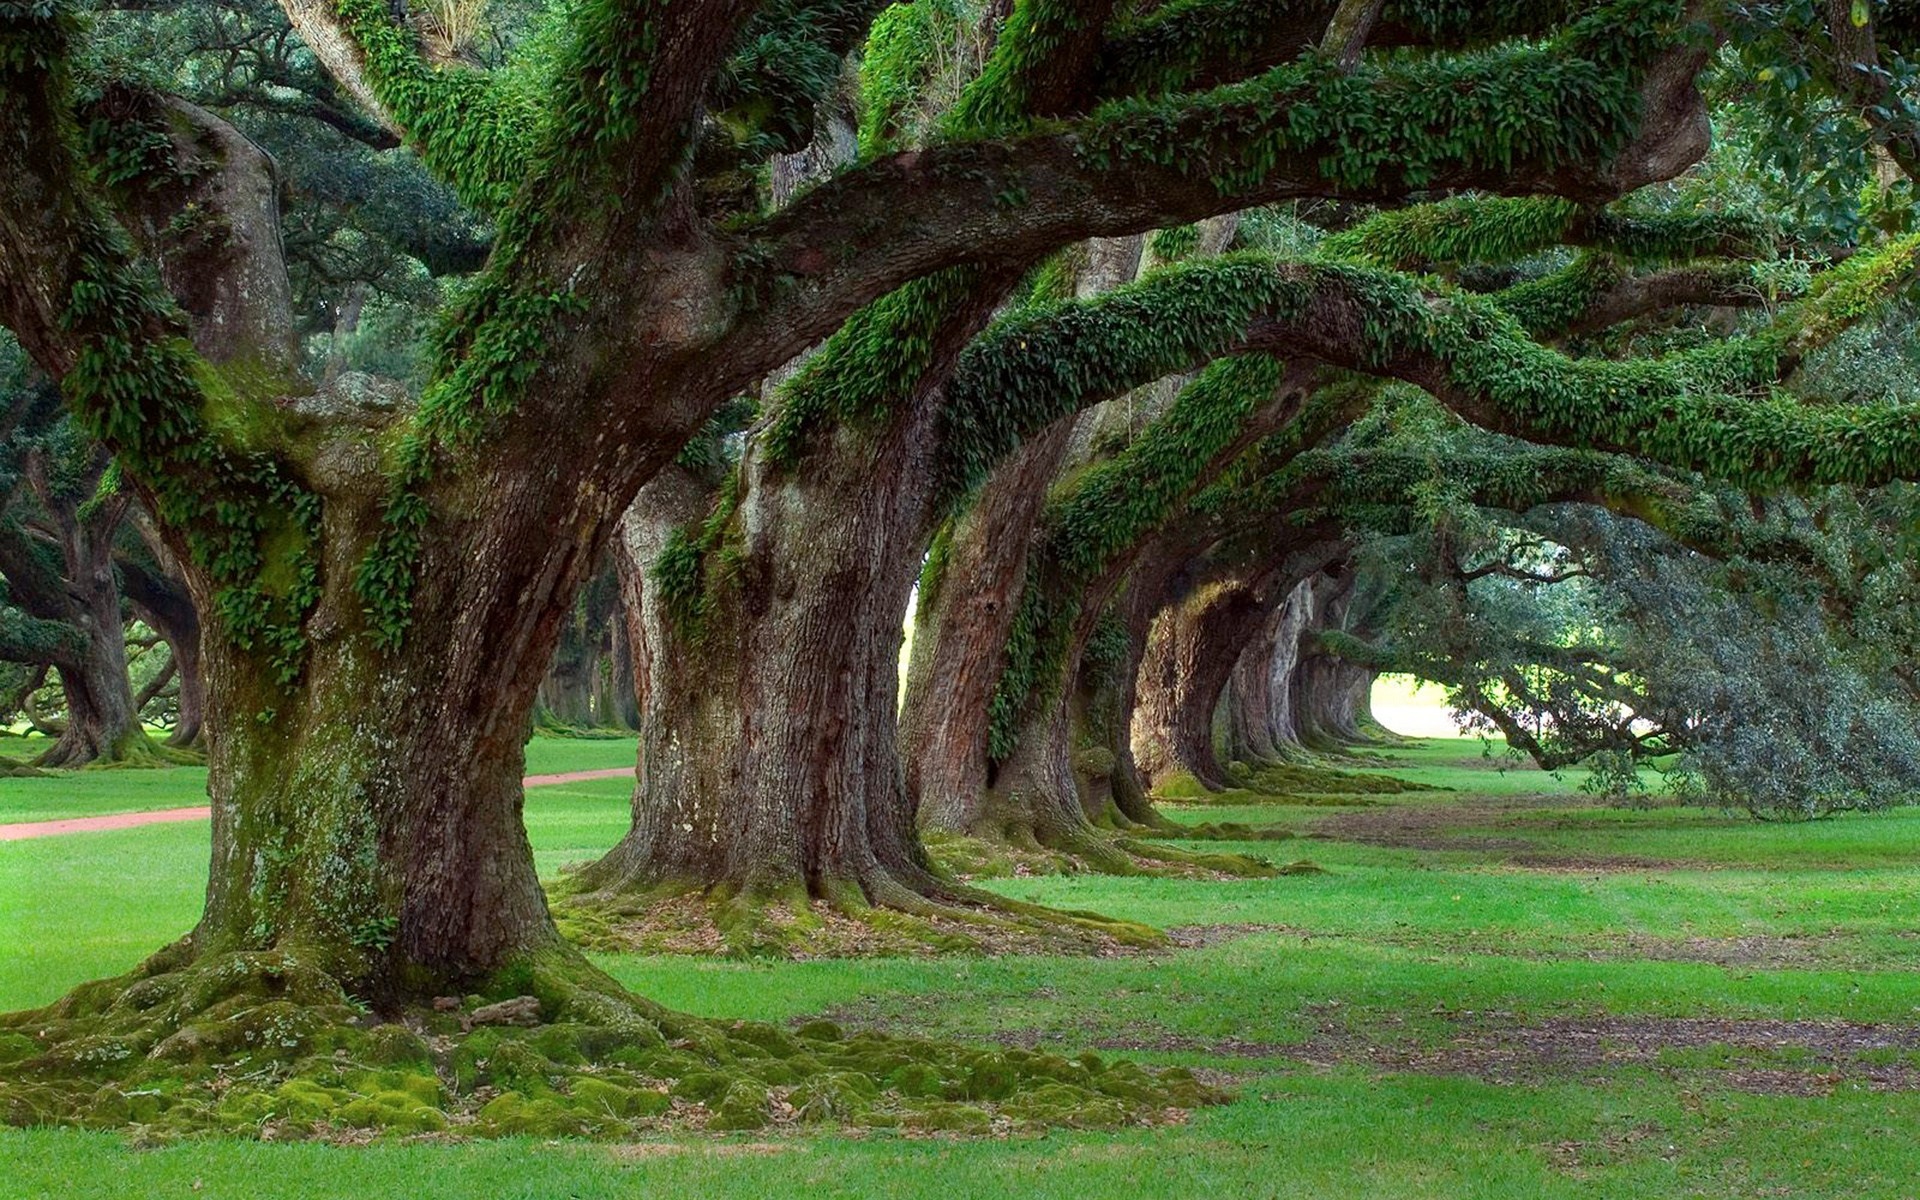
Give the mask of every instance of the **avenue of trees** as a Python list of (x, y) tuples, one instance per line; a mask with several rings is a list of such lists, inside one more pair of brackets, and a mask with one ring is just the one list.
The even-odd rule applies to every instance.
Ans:
[[(1909, 71), (1920, 14), (1905, 2), (1673, 0), (929, 0), (601, 0), (420, 6), (362, 0), (0, 0), (0, 483), (0, 711), (57, 737), (42, 766), (206, 756), (213, 813), (211, 876), (199, 925), (134, 973), (8, 1023), (11, 1119), (125, 1121), (97, 1088), (160, 1079), (189, 1124), (212, 1064), (247, 1054), (309, 1076), (315, 1061), (415, 1062), (417, 1032), (511, 1023), (588, 1030), (644, 1078), (682, 1079), (753, 1053), (801, 1054), (782, 1032), (722, 1032), (660, 1010), (594, 969), (560, 928), (614, 938), (662, 904), (699, 904), (733, 949), (776, 950), (828, 913), (940, 944), (999, 936), (1138, 939), (1149, 930), (1000, 899), (958, 881), (949, 861), (1021, 860), (1068, 871), (1265, 873), (1265, 861), (1170, 848), (1154, 794), (1260, 785), (1380, 734), (1366, 699), (1383, 670), (1437, 681), (1464, 715), (1550, 768), (1584, 761), (1623, 795), (1652, 758), (1700, 797), (1777, 817), (1885, 804), (1920, 790), (1912, 491), (1920, 450), (1911, 290), (1920, 246), (1906, 219), (1920, 147)], [(543, 889), (521, 820), (524, 743), (533, 728), (638, 730), (631, 832), (603, 857)], [(995, 1060), (925, 1047), (951, 1101), (996, 1101), (1057, 1085), (1148, 1108), (1203, 1098), (1189, 1077)], [(823, 1032), (787, 1083), (898, 1091), (896, 1049), (848, 1049)]]

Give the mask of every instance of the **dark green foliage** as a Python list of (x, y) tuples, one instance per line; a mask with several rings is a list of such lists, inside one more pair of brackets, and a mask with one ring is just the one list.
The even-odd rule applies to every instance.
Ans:
[(894, 405), (904, 402), (933, 366), (938, 334), (954, 307), (973, 295), (981, 279), (973, 269), (955, 268), (915, 281), (861, 310), (849, 319), (781, 390), (774, 419), (762, 438), (768, 461), (789, 467), (798, 461), (808, 437), (816, 435), (831, 420), (856, 426), (880, 422)]
[(1166, 414), (1117, 455), (1082, 472), (1047, 507), (1038, 544), (1007, 647), (1007, 662), (994, 696), (989, 750), (996, 760), (1012, 752), (1021, 719), (1056, 693), (1083, 589), (1127, 550), (1166, 520), (1195, 486), (1211, 461), (1238, 438), (1256, 410), (1275, 401), (1282, 374), (1281, 365), (1266, 356), (1254, 355), (1217, 362), (1180, 393)]
[(1634, 262), (1675, 262), (1763, 250), (1773, 238), (1765, 222), (1746, 214), (1713, 212), (1669, 213), (1638, 212), (1626, 207), (1596, 210), (1558, 197), (1456, 199), (1386, 211), (1327, 239), (1322, 248), (1330, 254), (1360, 258), (1406, 269), (1445, 264), (1508, 263), (1569, 244), (1602, 250)]
[(859, 107), (858, 147), (863, 158), (892, 150), (918, 132), (909, 118), (915, 106), (922, 102), (945, 47), (959, 35), (969, 15), (961, 4), (948, 1), (889, 5), (873, 21), (861, 59), (859, 79)]
[(944, 490), (957, 496), (975, 485), (1022, 440), (1063, 415), (1213, 357), (1243, 339), (1256, 314), (1285, 305), (1298, 286), (1264, 256), (1234, 255), (1167, 268), (1138, 283), (1086, 300), (1033, 305), (996, 323), (967, 348), (955, 373), (942, 414), (943, 444), (950, 448)]
[(741, 157), (755, 161), (773, 152), (790, 153), (803, 148), (813, 136), (815, 105), (841, 78), (845, 56), (861, 42), (885, 0), (778, 0), (755, 13), (715, 87), (712, 105), (723, 123), (732, 126)]
[[(1367, 555), (1369, 588), (1380, 594), (1377, 643), (1333, 633), (1321, 641), (1344, 658), (1441, 682), (1467, 726), (1499, 736), (1549, 769), (1582, 764), (1592, 770), (1588, 788), (1622, 800), (1635, 800), (1647, 787), (1637, 768), (1656, 759), (1676, 796), (1773, 817), (1802, 817), (1909, 802), (1920, 792), (1920, 742), (1914, 696), (1886, 652), (1903, 643), (1889, 628), (1857, 618), (1895, 595), (1902, 609), (1912, 602), (1910, 572), (1869, 567), (1863, 575), (1889, 588), (1878, 602), (1847, 593), (1863, 560), (1886, 559), (1892, 526), (1878, 525), (1852, 495), (1832, 491), (1822, 498), (1827, 528), (1816, 528), (1798, 503), (1777, 505), (1744, 540), (1767, 553), (1793, 547), (1791, 557), (1752, 557), (1734, 550), (1723, 562), (1684, 548), (1656, 531), (1588, 507), (1553, 507), (1497, 519), (1460, 506), (1444, 522), (1373, 543)], [(1695, 505), (1718, 510), (1722, 525), (1754, 526), (1743, 497), (1701, 495)], [(1827, 568), (1833, 558), (1849, 563), (1838, 577)], [(1768, 540), (1766, 525), (1794, 535)], [(1882, 497), (1900, 510), (1911, 498)]]
[(337, 9), (365, 57), (369, 79), (426, 163), (473, 209), (490, 217), (504, 211), (527, 176), (527, 163), (536, 146), (536, 136), (545, 118), (532, 97), (481, 71), (434, 68), (421, 57), (413, 32), (395, 24), (386, 5), (377, 0), (336, 0)]
[[(223, 371), (203, 365), (186, 342), (179, 313), (151, 273), (138, 268), (124, 233), (93, 201), (80, 197), (79, 271), (61, 319), (67, 328), (86, 334), (84, 347), (62, 383), (75, 417), (90, 438), (115, 446), (121, 469), (148, 484), (158, 518), (184, 531), (188, 553), (218, 586), (213, 601), (219, 621), (236, 644), (265, 653), (283, 684), (298, 675), (306, 645), (299, 624), (318, 597), (318, 498), (297, 485), (281, 464), (264, 452), (231, 444), (213, 431), (206, 416), (248, 386), (245, 363)], [(0, 31), (0, 84), (65, 100), (71, 97), (65, 66), (65, 27), (50, 8), (44, 16)], [(78, 141), (70, 126), (60, 131), (70, 147)]]
[(1217, 184), (1223, 194), (1253, 188), (1288, 154), (1313, 154), (1322, 177), (1347, 189), (1400, 191), (1430, 186), (1457, 169), (1532, 163), (1549, 170), (1576, 163), (1604, 162), (1626, 142), (1639, 115), (1636, 89), (1639, 68), (1675, 37), (1682, 6), (1671, 1), (1614, 0), (1572, 22), (1552, 39), (1429, 59), (1391, 59), (1344, 74), (1330, 57), (1310, 55), (1244, 82), (1215, 89), (1191, 106), (1141, 99), (1119, 101), (1099, 111), (1081, 150), (1095, 163), (1147, 160)]

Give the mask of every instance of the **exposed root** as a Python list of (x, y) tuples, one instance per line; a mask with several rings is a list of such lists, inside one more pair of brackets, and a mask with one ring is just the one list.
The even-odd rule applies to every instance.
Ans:
[[(1110, 833), (1091, 826), (1071, 834), (1041, 838), (1028, 826), (1012, 824), (985, 827), (973, 836), (933, 833), (924, 834), (929, 853), (953, 876), (962, 880), (1011, 876), (1084, 873), (1221, 878), (1265, 877), (1276, 873), (1272, 864), (1263, 858), (1243, 854), (1190, 851), (1142, 839), (1166, 840), (1179, 839), (1211, 840), (1208, 832), (1193, 833), (1174, 823), (1144, 825), (1129, 822)], [(1222, 835), (1219, 840), (1267, 840), (1258, 836), (1230, 839)]]
[(800, 1126), (883, 1127), (979, 1134), (1058, 1126), (1108, 1128), (1178, 1119), (1179, 1110), (1225, 1099), (1186, 1072), (1017, 1050), (1000, 1051), (870, 1033), (848, 1034), (824, 1021), (790, 1030), (762, 1024), (704, 1021), (668, 1012), (631, 995), (571, 953), (553, 952), (499, 974), (483, 993), (376, 1016), (301, 956), (283, 951), (233, 953), (191, 961), (183, 944), (162, 953), (128, 976), (84, 985), (50, 1008), (0, 1017), (0, 1121), (15, 1125), (63, 1125), (127, 1129), (143, 1142), (217, 1132), (265, 1139), (537, 1135), (624, 1139), (662, 1129), (749, 1130)]
[(114, 759), (97, 759), (86, 764), (84, 769), (93, 770), (148, 769), (180, 766), (205, 766), (207, 761), (205, 749), (199, 746), (179, 746), (168, 742), (146, 739), (138, 752)]
[(1158, 783), (1152, 793), (1157, 802), (1198, 805), (1316, 804), (1368, 804), (1370, 796), (1446, 790), (1374, 772), (1358, 772), (1296, 762), (1255, 766), (1235, 762), (1226, 769), (1230, 786), (1216, 791), (1189, 774), (1179, 774)]
[(766, 896), (670, 885), (642, 890), (569, 894), (564, 883), (555, 892), (553, 907), (564, 936), (582, 947), (599, 952), (671, 953), (795, 959), (1030, 954), (1116, 955), (1166, 945), (1165, 936), (1148, 927), (1087, 912), (1054, 909), (1016, 901), (956, 884), (945, 895), (928, 896), (900, 885), (887, 889), (837, 888), (828, 896), (809, 896), (802, 888)]
[(0, 777), (10, 778), (21, 777), (45, 777), (52, 773), (33, 765), (30, 761), (12, 757), (0, 756)]
[(1130, 836), (1137, 838), (1177, 840), (1250, 842), (1255, 841), (1283, 841), (1295, 838), (1299, 834), (1288, 828), (1270, 825), (1256, 826), (1232, 822), (1206, 822), (1192, 825), (1173, 823), (1148, 827), (1133, 831)]
[(60, 741), (33, 760), (32, 765), (37, 768), (103, 770), (149, 769), (186, 765), (205, 765), (205, 750), (178, 746), (151, 738), (143, 732), (125, 739), (111, 750), (98, 752), (88, 747)]
[(1188, 877), (1226, 877), (1249, 878), (1269, 877), (1277, 873), (1277, 869), (1269, 860), (1249, 855), (1182, 850), (1175, 847), (1129, 837), (1118, 839), (1118, 845), (1125, 851), (1144, 861), (1149, 873), (1162, 875), (1173, 874)]

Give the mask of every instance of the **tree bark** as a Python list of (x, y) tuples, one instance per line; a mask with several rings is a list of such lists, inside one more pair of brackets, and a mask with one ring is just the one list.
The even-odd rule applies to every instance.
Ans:
[(1320, 651), (1313, 638), (1319, 631), (1344, 629), (1347, 610), (1352, 602), (1354, 579), (1352, 573), (1319, 577), (1313, 618), (1303, 640), (1291, 687), (1290, 705), (1297, 723), (1302, 744), (1313, 750), (1338, 750), (1365, 739), (1358, 729), (1353, 687), (1355, 669), (1336, 656)]
[(1270, 612), (1268, 599), (1251, 579), (1228, 578), (1206, 582), (1162, 609), (1152, 631), (1140, 673), (1139, 699), (1131, 721), (1136, 758), (1148, 786), (1158, 788), (1179, 774), (1188, 774), (1209, 790), (1223, 790), (1232, 783), (1216, 752), (1213, 718), (1220, 695), (1250, 634)]
[(58, 667), (67, 709), (66, 726), (53, 746), (36, 761), (42, 766), (73, 767), (97, 761), (117, 762), (138, 756), (147, 743), (129, 676), (118, 591), (113, 582), (111, 553), (81, 546), (77, 582), (82, 585), (75, 597), (77, 622), (86, 634), (85, 650), (78, 660)]
[(150, 524), (137, 512), (133, 519), (147, 555), (116, 554), (116, 560), (125, 594), (142, 620), (167, 641), (178, 683), (175, 724), (166, 741), (170, 746), (188, 747), (200, 742), (205, 720), (204, 668), (200, 656), (201, 624), (182, 572)]
[(1301, 640), (1313, 611), (1314, 586), (1312, 578), (1298, 581), (1270, 616), (1263, 631), (1247, 646), (1235, 668), (1228, 686), (1226, 744), (1232, 758), (1252, 764), (1272, 764), (1284, 761), (1299, 749), (1298, 733), (1291, 706), (1291, 681), (1299, 659)]
[[(119, 587), (114, 568), (113, 543), (127, 505), (126, 497), (107, 498), (83, 513), (82, 502), (91, 488), (51, 482), (45, 452), (30, 453), (25, 473), (46, 528), (32, 532), (9, 516), (0, 535), (0, 574), (6, 575), (12, 600), (32, 617), (65, 624), (79, 635), (51, 660), (59, 675), (68, 715), (53, 745), (35, 761), (42, 766), (75, 767), (96, 761), (121, 762), (149, 750), (128, 672)], [(97, 480), (105, 469), (105, 455), (99, 454), (88, 478)]]
[[(1102, 870), (1126, 872), (1139, 869), (1131, 857), (1098, 833), (1089, 811), (1097, 812), (1108, 825), (1159, 824), (1140, 782), (1129, 735), (1139, 666), (1156, 601), (1188, 562), (1196, 537), (1188, 522), (1176, 522), (1116, 561), (1068, 601), (1074, 616), (1055, 690), (1031, 708), (1016, 730), (1011, 753), (991, 771), (987, 831), (994, 836), (1076, 854)], [(1088, 652), (1106, 619), (1120, 622), (1107, 632), (1120, 638), (1115, 661), (1106, 665), (1114, 678), (1089, 675)], [(1110, 689), (1110, 702), (1099, 702), (1103, 687)]]
[[(355, 570), (382, 527), (384, 482), (374, 462), (321, 458), (363, 466), (365, 474), (327, 474), (319, 601), (304, 626), (309, 645), (298, 678), (283, 683), (265, 649), (238, 641), (222, 619), (209, 620), (201, 633), (207, 688), (213, 852), (205, 912), (192, 937), (196, 955), (276, 948), (298, 951), (378, 1007), (397, 1006), (475, 990), (510, 968), (568, 956), (549, 916), (523, 821), (524, 740), (538, 683), (574, 595), (598, 558), (594, 540), (552, 539), (544, 531), (611, 523), (610, 497), (552, 488), (510, 466), (474, 489), (493, 498), (485, 519), (449, 524), (423, 539), (412, 621), (399, 647), (379, 648), (353, 582)], [(206, 612), (206, 583), (195, 574), (189, 577)]]
[(616, 569), (610, 563), (591, 579), (564, 625), (560, 643), (538, 690), (537, 724), (567, 730), (633, 728), (626, 711), (624, 690), (615, 684), (616, 661), (624, 647), (620, 592)]
[(914, 908), (945, 891), (928, 867), (915, 833), (895, 736), (903, 617), (929, 522), (928, 431), (911, 419), (873, 436), (841, 427), (791, 475), (751, 454), (741, 468), (737, 542), (725, 549), (727, 579), (711, 580), (696, 624), (675, 608), (653, 569), (672, 534), (705, 515), (709, 492), (678, 467), (647, 485), (623, 523), (621, 545), (630, 600), (636, 578), (641, 592), (633, 642), (643, 732), (631, 830), (617, 847), (576, 879), (581, 891), (698, 890), (723, 898), (802, 898)]
[(1230, 676), (1223, 702), (1224, 723), (1222, 732), (1223, 750), (1230, 760), (1258, 766), (1280, 762), (1285, 754), (1274, 734), (1274, 711), (1276, 706), (1275, 663), (1281, 653), (1280, 644), (1289, 636), (1289, 623), (1295, 609), (1298, 586), (1270, 614), (1243, 649)]
[(969, 509), (953, 522), (933, 551), (938, 562), (922, 574), (900, 726), (908, 792), (922, 828), (968, 829), (979, 821), (986, 796), (988, 765), (987, 747), (994, 689), (1004, 668), (1006, 647), (1025, 580), (1029, 542), (1050, 482), (1064, 459), (1076, 422), (1067, 418), (1027, 443), (991, 477)]

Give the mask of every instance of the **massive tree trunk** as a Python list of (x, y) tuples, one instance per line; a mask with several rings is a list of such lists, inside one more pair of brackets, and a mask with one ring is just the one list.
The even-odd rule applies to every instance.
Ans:
[(135, 515), (145, 555), (121, 553), (116, 556), (125, 594), (142, 620), (167, 642), (177, 685), (176, 720), (166, 742), (175, 747), (194, 746), (200, 741), (205, 719), (205, 671), (200, 655), (201, 623), (183, 574), (148, 522)]
[[(506, 474), (470, 485), (493, 499), (488, 515), (422, 538), (420, 577), (403, 641), (380, 649), (352, 581), (382, 523), (383, 481), (375, 468), (362, 476), (328, 477), (318, 564), (322, 595), (305, 624), (307, 647), (299, 677), (284, 683), (266, 647), (241, 645), (223, 619), (209, 620), (201, 635), (208, 693), (213, 855), (205, 915), (193, 935), (197, 952), (294, 947), (375, 1003), (401, 1003), (472, 990), (505, 969), (563, 953), (535, 872), (522, 814), (523, 745), (535, 691), (566, 614), (598, 555), (596, 529), (612, 525), (609, 496), (549, 488), (537, 477)], [(588, 531), (580, 542), (542, 536), (556, 526)], [(210, 611), (204, 581), (194, 580), (203, 611)]]
[(1027, 443), (991, 477), (967, 511), (953, 522), (933, 549), (919, 592), (901, 719), (901, 739), (908, 791), (922, 827), (961, 831), (975, 824), (987, 791), (988, 747), (994, 691), (1006, 662), (1006, 648), (1025, 583), (1029, 542), (1050, 482), (1066, 453), (1075, 422), (1069, 418)]
[[(1002, 675), (1024, 588), (1028, 586), (1028, 559), (1050, 484), (1067, 464), (1086, 460), (1098, 430), (1132, 423), (1127, 413), (1112, 405), (1058, 421), (1031, 438), (994, 470), (968, 510), (947, 529), (947, 542), (935, 546), (917, 621), (902, 721), (909, 791), (922, 829), (974, 836), (996, 823), (988, 811), (1006, 806), (989, 792), (995, 692)], [(1143, 238), (1094, 239), (1081, 248), (1074, 280), (1075, 293), (1085, 299), (1132, 281), (1143, 267)], [(1057, 824), (1043, 817), (1035, 828)], [(1008, 835), (1005, 825), (994, 836)]]
[[(943, 517), (944, 394), (934, 384), (1016, 281), (1014, 272), (977, 275), (964, 298), (949, 304), (924, 385), (897, 401), (885, 422), (840, 421), (812, 430), (792, 461), (780, 461), (766, 437), (750, 446), (725, 504), (720, 542), (704, 549), (692, 607), (651, 583), (643, 600), (648, 701), (632, 830), (620, 846), (576, 880), (583, 893), (604, 898), (623, 891), (697, 889), (716, 896), (814, 898), (931, 911), (957, 895), (931, 871), (918, 835), (899, 743), (899, 657), (902, 620), (936, 526)], [(1005, 469), (1018, 480), (987, 490), (955, 580), (941, 579), (939, 591), (976, 609), (956, 620), (937, 619), (922, 647), (922, 688), (915, 697), (914, 746), (944, 745), (932, 813), (977, 805), (967, 748), (983, 744), (993, 668), (1006, 635), (1005, 615), (993, 612), (995, 593), (1011, 598), (1019, 561), (976, 537), (1030, 526), (1034, 491), (1057, 464), (1073, 422), (1065, 417), (1040, 434), (1033, 449)], [(682, 483), (644, 493), (625, 545), (635, 563), (660, 564), (676, 528), (686, 533), (703, 514)], [(1079, 282), (1084, 291), (1102, 290), (1131, 277), (1139, 262), (1139, 241), (1095, 245)], [(781, 392), (773, 420), (798, 401)], [(942, 652), (946, 631), (962, 635)]]
[(560, 643), (539, 688), (536, 705), (536, 724), (562, 731), (631, 728), (633, 723), (628, 713), (630, 691), (615, 682), (623, 655), (625, 637), (620, 586), (612, 563), (596, 572), (564, 624)]
[(1153, 610), (1205, 535), (1194, 533), (1193, 522), (1183, 521), (1147, 539), (1078, 591), (1061, 599), (1073, 617), (1055, 684), (1014, 726), (1010, 752), (993, 766), (986, 806), (970, 831), (1067, 852), (1102, 870), (1130, 872), (1141, 868), (1133, 853), (1100, 834), (1093, 817), (1111, 827), (1161, 824), (1138, 780), (1129, 738), (1137, 675)]
[(698, 606), (686, 605), (659, 568), (670, 539), (705, 515), (709, 492), (677, 468), (647, 486), (625, 520), (621, 549), (630, 594), (637, 579), (642, 593), (633, 641), (643, 732), (631, 830), (617, 847), (576, 879), (582, 891), (696, 890), (758, 902), (775, 896), (913, 908), (944, 891), (928, 867), (914, 830), (895, 736), (902, 620), (919, 566), (930, 501), (926, 430), (908, 420), (874, 436), (842, 428), (795, 473), (752, 456), (743, 464), (736, 518), (727, 547), (714, 549), (725, 578), (708, 578)]
[(1345, 630), (1347, 613), (1353, 599), (1354, 577), (1351, 573), (1323, 576), (1318, 580), (1313, 619), (1303, 637), (1299, 657), (1292, 679), (1289, 702), (1303, 745), (1310, 749), (1332, 751), (1367, 739), (1359, 728), (1358, 683), (1363, 674), (1369, 687), (1372, 676), (1319, 647), (1315, 639), (1322, 630)]
[(129, 676), (118, 590), (114, 585), (110, 553), (87, 554), (80, 560), (79, 593), (74, 597), (77, 623), (86, 633), (85, 648), (77, 660), (57, 666), (67, 711), (64, 728), (53, 746), (36, 760), (41, 766), (78, 766), (93, 762), (118, 762), (138, 757), (149, 748)]
[(1086, 637), (1076, 636), (1069, 684), (1058, 700), (1028, 718), (1017, 728), (1012, 755), (995, 767), (987, 797), (967, 832), (1068, 855), (1074, 866), (1121, 874), (1185, 869), (1236, 875), (1265, 875), (1274, 869), (1266, 861), (1237, 854), (1192, 853), (1144, 839), (1171, 836), (1214, 836), (1213, 831), (1177, 825), (1157, 811), (1134, 763), (1131, 730), (1139, 671), (1157, 599), (1185, 563), (1178, 552), (1159, 554), (1149, 550), (1104, 614), (1084, 623)]
[[(50, 660), (58, 672), (67, 711), (54, 745), (36, 760), (43, 766), (74, 767), (97, 761), (118, 762), (150, 756), (152, 748), (141, 725), (126, 658), (120, 592), (114, 568), (113, 543), (128, 502), (118, 497), (81, 509), (89, 489), (51, 481), (44, 452), (30, 454), (26, 473), (46, 528), (33, 532), (9, 516), (0, 532), (0, 571), (7, 578), (11, 599), (33, 618), (67, 626), (76, 636), (64, 640)], [(105, 456), (100, 454), (89, 477), (96, 479), (105, 470)]]
[(1214, 717), (1220, 694), (1251, 634), (1268, 616), (1271, 606), (1254, 580), (1232, 577), (1202, 582), (1186, 595), (1172, 598), (1155, 621), (1140, 674), (1139, 696), (1132, 723), (1135, 758), (1147, 786), (1158, 789), (1180, 775), (1190, 776), (1208, 790), (1222, 790), (1232, 783), (1216, 752)]
[[(1140, 696), (1133, 724), (1134, 750), (1144, 778), (1155, 788), (1180, 775), (1189, 775), (1210, 790), (1221, 790), (1233, 783), (1219, 753), (1223, 744), (1232, 747), (1232, 729), (1255, 724), (1262, 745), (1276, 750), (1266, 711), (1237, 717), (1224, 709), (1230, 686), (1250, 655), (1261, 664), (1266, 702), (1284, 682), (1274, 676), (1276, 641), (1285, 636), (1294, 646), (1306, 616), (1289, 614), (1307, 583), (1344, 552), (1344, 546), (1307, 535), (1271, 539), (1261, 561), (1203, 578), (1184, 594), (1170, 596), (1156, 619), (1148, 655), (1141, 671)], [(1252, 762), (1235, 754), (1227, 761)]]
[(1224, 750), (1231, 760), (1258, 766), (1282, 763), (1297, 749), (1298, 742), (1289, 706), (1291, 677), (1312, 597), (1312, 580), (1303, 580), (1295, 585), (1246, 646), (1234, 668), (1223, 703), (1226, 719), (1223, 731)]

